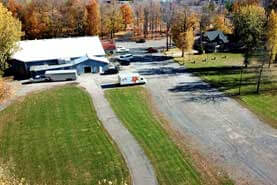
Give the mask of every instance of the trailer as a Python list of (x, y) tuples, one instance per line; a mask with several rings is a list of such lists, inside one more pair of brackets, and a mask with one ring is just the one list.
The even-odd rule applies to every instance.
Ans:
[(122, 73), (118, 75), (119, 84), (120, 86), (129, 85), (143, 84), (147, 83), (147, 80), (142, 76), (137, 73)]
[(75, 70), (50, 70), (45, 72), (45, 77), (51, 81), (59, 81), (76, 80), (77, 78), (77, 71)]

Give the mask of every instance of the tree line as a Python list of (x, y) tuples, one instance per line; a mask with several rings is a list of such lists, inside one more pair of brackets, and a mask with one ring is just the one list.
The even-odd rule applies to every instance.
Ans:
[(21, 21), (22, 25), (22, 30), (24, 33), (23, 39), (37, 39), (61, 37), (66, 37), (90, 35), (105, 35), (110, 34), (111, 38), (115, 32), (126, 29), (127, 25), (132, 23), (133, 15), (131, 7), (127, 4), (120, 5), (116, 0), (114, 0), (110, 3), (104, 3), (100, 4), (97, 0), (69, 0), (65, 1), (47, 0), (39, 0), (25, 1), (9, 0), (4, 3), (8, 10), (12, 12), (12, 15)]
[(200, 14), (193, 11), (187, 6), (172, 0), (166, 0), (163, 12), (163, 19), (166, 25), (167, 36), (172, 38), (177, 47), (181, 49), (184, 56), (184, 51), (189, 51), (193, 48), (195, 35), (199, 34), (201, 40), (204, 32), (211, 30), (219, 30), (226, 34), (232, 34), (232, 36), (236, 42), (241, 44), (244, 48), (245, 58), (245, 65), (247, 66), (250, 55), (254, 52), (260, 49), (265, 49), (270, 56), (269, 65), (275, 60), (277, 45), (277, 22), (276, 18), (277, 0), (271, 1), (267, 7), (262, 7), (260, 0), (236, 0), (232, 3), (227, 5), (223, 8), (211, 2), (208, 3), (202, 7)]

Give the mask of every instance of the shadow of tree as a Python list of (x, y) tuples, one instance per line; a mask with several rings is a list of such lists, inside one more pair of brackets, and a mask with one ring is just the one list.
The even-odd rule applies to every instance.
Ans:
[(217, 103), (222, 102), (227, 100), (227, 96), (221, 92), (214, 88), (213, 88), (208, 84), (204, 82), (200, 81), (195, 81), (197, 82), (186, 82), (180, 83), (176, 86), (168, 90), (171, 92), (176, 93), (178, 93), (183, 92), (182, 96), (181, 93), (179, 96), (185, 100), (183, 101), (190, 102), (195, 102), (203, 104), (210, 103)]

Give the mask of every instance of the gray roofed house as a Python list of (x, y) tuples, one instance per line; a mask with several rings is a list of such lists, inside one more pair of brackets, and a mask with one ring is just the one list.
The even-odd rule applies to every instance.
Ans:
[(225, 44), (229, 42), (227, 37), (225, 36), (223, 32), (216, 30), (218, 31), (211, 31), (205, 32), (203, 36), (204, 36), (204, 39), (209, 42), (221, 42)]

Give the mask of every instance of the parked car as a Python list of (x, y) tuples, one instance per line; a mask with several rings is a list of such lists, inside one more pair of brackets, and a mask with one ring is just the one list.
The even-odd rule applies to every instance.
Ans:
[(109, 67), (100, 72), (100, 75), (103, 75), (116, 74), (119, 72), (119, 66), (115, 65), (109, 65), (111, 66), (107, 66)]
[(117, 60), (122, 61), (126, 61), (130, 62), (133, 58), (133, 55), (131, 54), (124, 54), (126, 55), (121, 55), (116, 57)]
[(120, 47), (120, 46), (116, 48), (116, 53), (125, 53), (129, 52), (129, 49), (128, 49), (124, 47)]
[(146, 40), (142, 38), (137, 40), (136, 39), (136, 43), (145, 43), (146, 41)]
[(34, 76), (36, 77), (30, 78), (29, 82), (34, 83), (42, 82), (46, 82), (50, 80), (43, 75), (43, 76), (38, 75)]
[(157, 49), (151, 47), (147, 49), (146, 49), (148, 53), (157, 53), (159, 51)]

